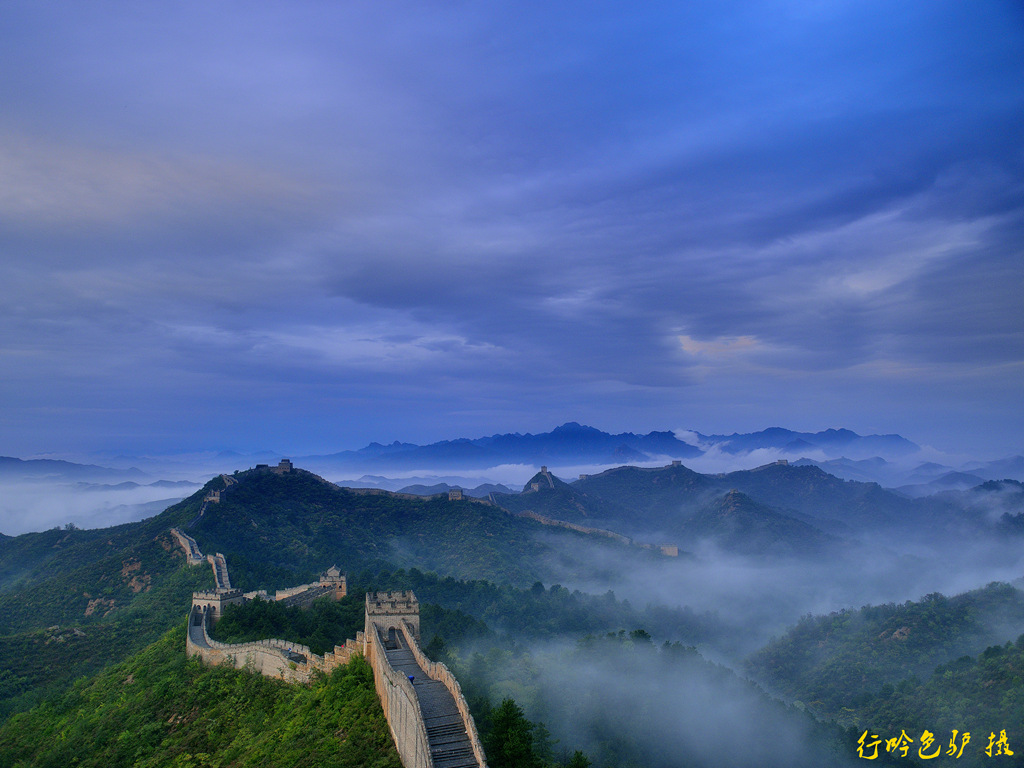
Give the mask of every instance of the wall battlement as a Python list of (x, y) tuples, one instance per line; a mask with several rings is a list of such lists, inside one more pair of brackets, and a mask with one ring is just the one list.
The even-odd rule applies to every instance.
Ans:
[(187, 561), (189, 565), (198, 565), (204, 563), (205, 559), (200, 550), (196, 541), (192, 538), (177, 528), (171, 528), (170, 533), (182, 548), (185, 552)]
[(407, 626), (416, 643), (420, 641), (419, 602), (411, 590), (398, 591), (367, 593), (364, 635), (368, 638), (374, 635), (374, 630), (378, 629), (386, 635), (393, 629), (401, 631)]
[(366, 607), (367, 613), (372, 615), (385, 614), (419, 614), (419, 603), (411, 590), (398, 591), (367, 593), (366, 598)]
[(322, 656), (315, 654), (305, 645), (279, 639), (270, 639), (238, 644), (225, 644), (211, 638), (207, 630), (212, 622), (212, 611), (195, 605), (190, 618), (186, 646), (187, 655), (200, 657), (207, 664), (220, 664), (229, 663), (237, 669), (247, 669), (267, 676), (295, 683), (309, 683), (315, 670), (327, 674), (336, 667), (348, 663), (354, 655), (362, 652), (358, 642), (351, 640)]
[[(293, 683), (309, 683), (316, 672), (328, 673), (361, 652), (368, 659), (374, 672), (375, 686), (404, 768), (433, 768), (438, 765), (486, 768), (485, 756), (469, 708), (457, 680), (445, 665), (430, 661), (419, 647), (419, 602), (412, 590), (368, 593), (365, 602), (365, 628), (357, 637), (320, 656), (304, 645), (277, 638), (229, 645), (210, 638), (209, 629), (220, 615), (226, 601), (241, 602), (246, 598), (241, 589), (225, 590), (214, 589), (194, 593), (186, 640), (186, 653), (210, 664), (226, 664)], [(317, 591), (330, 593), (346, 584), (338, 568), (332, 566), (316, 583), (285, 591), (287, 601)], [(426, 725), (444, 719), (444, 725)]]

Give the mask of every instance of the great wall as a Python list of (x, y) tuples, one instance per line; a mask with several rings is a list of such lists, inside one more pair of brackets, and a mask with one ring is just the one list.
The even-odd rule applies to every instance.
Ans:
[[(366, 593), (364, 631), (321, 657), (303, 645), (277, 638), (229, 645), (212, 639), (210, 631), (227, 606), (255, 599), (271, 599), (295, 606), (306, 606), (325, 595), (339, 600), (347, 594), (347, 578), (334, 566), (322, 574), (317, 582), (277, 591), (273, 599), (264, 591), (246, 593), (231, 586), (226, 559), (221, 553), (203, 556), (195, 539), (175, 527), (170, 532), (185, 553), (189, 565), (211, 564), (215, 579), (215, 590), (194, 592), (186, 639), (186, 653), (210, 664), (228, 664), (292, 683), (308, 684), (316, 673), (328, 673), (360, 653), (370, 664), (374, 674), (375, 688), (404, 768), (486, 768), (486, 758), (468, 705), (457, 680), (444, 664), (430, 661), (419, 647), (419, 604), (412, 591)], [(213, 492), (204, 499), (199, 515), (205, 514), (209, 503), (220, 503), (220, 493)], [(284, 459), (278, 467), (264, 468), (279, 473), (291, 472), (292, 464)], [(225, 491), (236, 481), (225, 476)]]

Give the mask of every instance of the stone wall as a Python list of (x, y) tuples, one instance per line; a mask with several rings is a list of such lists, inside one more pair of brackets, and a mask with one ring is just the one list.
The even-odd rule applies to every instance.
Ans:
[(401, 591), (366, 593), (366, 621), (364, 631), (367, 638), (371, 637), (373, 627), (378, 628), (386, 634), (391, 629), (403, 630), (408, 626), (413, 640), (419, 643), (419, 604), (412, 590)]
[[(453, 697), (464, 725), (472, 747), (474, 755), (479, 765), (486, 766), (486, 757), (475, 726), (475, 722), (469, 710), (468, 704), (455, 677), (445, 664), (429, 660), (419, 647), (418, 643), (410, 641), (408, 645), (419, 665), (429, 677), (442, 683)], [(411, 636), (407, 631), (407, 638)]]
[(347, 579), (336, 566), (332, 566), (326, 572), (321, 574), (318, 581), (290, 588), (276, 590), (274, 601), (283, 602), (286, 606), (310, 607), (317, 598), (329, 596), (338, 601), (347, 595)]
[(599, 535), (617, 540), (625, 544), (632, 544), (632, 539), (619, 533), (603, 529), (589, 527), (570, 522), (547, 517), (533, 511), (528, 510), (518, 514), (518, 516), (529, 518), (541, 523), (545, 525), (564, 528), (587, 534)]
[(191, 537), (181, 531), (177, 528), (171, 528), (170, 533), (184, 550), (189, 565), (198, 565), (206, 562), (200, 550), (196, 541)]
[(217, 641), (209, 636), (208, 625), (212, 614), (207, 610), (195, 608), (191, 616), (186, 648), (188, 656), (198, 656), (206, 663), (216, 665), (227, 663), (239, 669), (245, 669), (292, 683), (309, 683), (315, 670), (327, 674), (336, 667), (347, 663), (359, 650), (358, 644), (351, 641), (321, 656), (313, 653), (307, 646), (285, 640), (271, 639), (246, 643), (228, 644)]
[(330, 596), (334, 596), (334, 589), (327, 585), (316, 584), (306, 585), (304, 589), (286, 596), (281, 596), (280, 592), (276, 595), (275, 599), (280, 602), (289, 607), (309, 607), (317, 599), (321, 597)]
[(231, 589), (230, 579), (225, 557), (221, 552), (214, 555), (208, 555), (206, 556), (213, 569), (217, 589), (226, 591)]
[[(210, 638), (209, 629), (220, 616), (226, 604), (245, 601), (246, 597), (240, 589), (231, 589), (224, 555), (206, 556), (213, 568), (217, 583), (216, 590), (194, 592), (186, 639), (186, 653), (210, 664), (227, 664), (291, 683), (309, 683), (316, 672), (328, 673), (337, 666), (348, 663), (354, 654), (363, 652), (373, 669), (375, 688), (404, 768), (434, 768), (430, 742), (418, 695), (410, 679), (392, 666), (384, 650), (382, 635), (395, 631), (401, 635), (414, 658), (427, 677), (442, 684), (451, 695), (466, 731), (474, 758), (479, 766), (486, 768), (485, 756), (467, 703), (457, 680), (445, 665), (430, 661), (420, 650), (419, 604), (412, 590), (372, 593), (366, 595), (364, 631), (357, 633), (357, 638), (321, 656), (302, 644), (276, 639), (229, 644)], [(277, 592), (276, 599), (288, 605), (310, 603), (322, 595), (344, 596), (347, 590), (346, 577), (333, 565), (314, 583)], [(199, 551), (193, 539), (174, 530), (177, 539), (190, 555)], [(456, 751), (467, 757), (464, 745)]]
[(405, 768), (432, 768), (433, 764), (428, 738), (419, 701), (412, 684), (407, 677), (391, 667), (384, 652), (379, 628), (371, 626), (365, 634), (366, 655), (373, 669), (376, 692), (379, 698), (397, 750)]

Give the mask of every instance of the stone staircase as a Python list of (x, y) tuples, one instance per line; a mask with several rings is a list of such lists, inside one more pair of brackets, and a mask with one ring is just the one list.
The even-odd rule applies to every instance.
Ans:
[(474, 756), (469, 738), (453, 697), (443, 683), (430, 679), (418, 664), (411, 650), (405, 647), (405, 638), (400, 636), (398, 642), (399, 647), (385, 650), (388, 662), (397, 671), (414, 678), (413, 686), (418, 698), (426, 729), (434, 768), (470, 768), (478, 765)]
[(227, 591), (231, 590), (231, 586), (225, 557), (219, 552), (214, 555), (208, 555), (207, 558), (213, 568), (216, 586), (217, 591)]

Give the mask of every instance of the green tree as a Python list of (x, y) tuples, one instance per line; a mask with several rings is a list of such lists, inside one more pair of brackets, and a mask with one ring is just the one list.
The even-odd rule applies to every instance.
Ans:
[(521, 708), (511, 698), (506, 698), (491, 714), (491, 728), (483, 741), (489, 765), (493, 768), (539, 768), (541, 763), (533, 749), (533, 725), (525, 716)]

